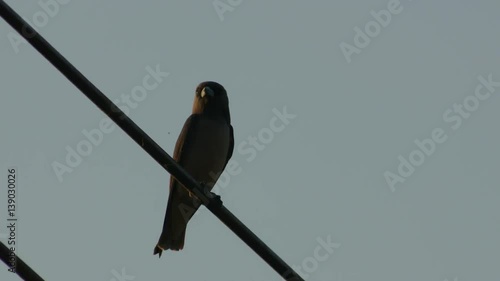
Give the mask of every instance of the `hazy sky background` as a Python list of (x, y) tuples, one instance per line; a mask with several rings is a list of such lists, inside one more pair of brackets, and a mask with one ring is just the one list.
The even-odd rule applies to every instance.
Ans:
[[(348, 61), (340, 48), (342, 42), (355, 46), (356, 26), (362, 29), (374, 19), (370, 11), (386, 10), (393, 0), (333, 1), (220, 1), (236, 5), (219, 17), (212, 1), (60, 1), (59, 9), (38, 31), (113, 101), (141, 84), (149, 66), (171, 74), (160, 83), (128, 115), (170, 154), (183, 124), (190, 113), (196, 85), (205, 80), (216, 80), (228, 89), (236, 146), (269, 127), (274, 108), (296, 115), (254, 158), (236, 149), (232, 157), (242, 169), (221, 192), (224, 204), (290, 265), (300, 266), (306, 280), (353, 281), (498, 281), (500, 277), (500, 172), (499, 150), (500, 86), (465, 119), (451, 112), (454, 122), (446, 121), (442, 116), (457, 103), (472, 102), (479, 76), (500, 82), (499, 2), (494, 0), (464, 1), (403, 1), (389, 23)], [(0, 233), (6, 234), (7, 167), (18, 167), (18, 207), (17, 254), (47, 280), (84, 280), (119, 281), (115, 275), (123, 271), (134, 280), (280, 280), (279, 276), (203, 206), (189, 224), (184, 251), (152, 256), (162, 228), (168, 192), (169, 174), (116, 126), (71, 173), (64, 173), (60, 182), (53, 169), (55, 161), (65, 164), (68, 146), (74, 149), (86, 138), (81, 131), (97, 129), (106, 116), (27, 43), (14, 46), (8, 38), (13, 29), (0, 20), (0, 79), (2, 101), (0, 105), (1, 159)], [(406, 159), (418, 148), (414, 141), (430, 138), (435, 128), (441, 128), (447, 137), (403, 183), (398, 182), (392, 191), (383, 174), (388, 171), (398, 175), (399, 155)], [(12, 8), (33, 23), (33, 16), (43, 10), (37, 1), (8, 1)], [(321, 260), (314, 258), (315, 249), (328, 238), (341, 245)], [(0, 280), (19, 280), (2, 265)], [(458, 118), (463, 119), (460, 128), (452, 129)]]

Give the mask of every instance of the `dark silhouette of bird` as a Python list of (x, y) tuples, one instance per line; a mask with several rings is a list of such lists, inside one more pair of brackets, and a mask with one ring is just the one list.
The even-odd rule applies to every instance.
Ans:
[[(186, 121), (176, 143), (173, 159), (210, 192), (231, 157), (234, 149), (234, 138), (231, 124), (228, 98), (227, 93), (223, 86), (215, 82), (207, 81), (199, 84), (196, 89), (191, 116)], [(202, 203), (171, 175), (170, 184), (170, 190), (162, 233), (154, 250), (154, 254), (159, 254), (160, 258), (163, 251), (168, 249), (176, 251), (183, 249), (184, 245), (187, 223)]]

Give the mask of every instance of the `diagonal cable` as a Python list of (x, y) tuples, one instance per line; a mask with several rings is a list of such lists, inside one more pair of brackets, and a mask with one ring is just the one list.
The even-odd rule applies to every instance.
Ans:
[(84, 94), (138, 144), (157, 162), (192, 193), (218, 218), (252, 249), (278, 273), (286, 280), (299, 281), (303, 279), (259, 238), (226, 208), (215, 199), (204, 193), (200, 184), (181, 167), (152, 139), (113, 103), (95, 86), (39, 34), (12, 9), (4, 1), (0, 1), (0, 16), (8, 23)]
[(11, 268), (12, 266), (14, 273), (24, 280), (33, 281), (43, 281), (43, 279), (32, 269), (20, 258), (9, 248), (0, 241), (0, 259)]

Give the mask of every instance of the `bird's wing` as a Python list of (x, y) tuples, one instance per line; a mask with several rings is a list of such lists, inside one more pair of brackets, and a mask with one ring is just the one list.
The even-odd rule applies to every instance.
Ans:
[[(196, 128), (200, 119), (200, 115), (196, 114), (192, 114), (186, 121), (178, 138), (175, 146), (173, 159), (179, 164), (183, 167), (183, 152), (188, 151), (193, 142), (196, 138)], [(175, 179), (172, 175), (170, 183), (170, 192), (173, 188)]]
[(230, 140), (228, 150), (226, 161), (224, 168), (225, 168), (228, 162), (232, 156), (234, 148), (234, 133), (232, 125), (229, 124), (230, 130)]

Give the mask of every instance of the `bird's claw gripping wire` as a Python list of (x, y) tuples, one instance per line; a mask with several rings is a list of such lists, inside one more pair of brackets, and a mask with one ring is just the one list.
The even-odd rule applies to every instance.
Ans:
[(211, 199), (209, 205), (212, 205), (218, 207), (222, 206), (223, 203), (221, 199), (220, 195), (214, 194), (216, 193), (211, 192), (207, 185), (205, 183), (201, 182), (200, 184), (203, 190), (203, 192), (207, 197)]

